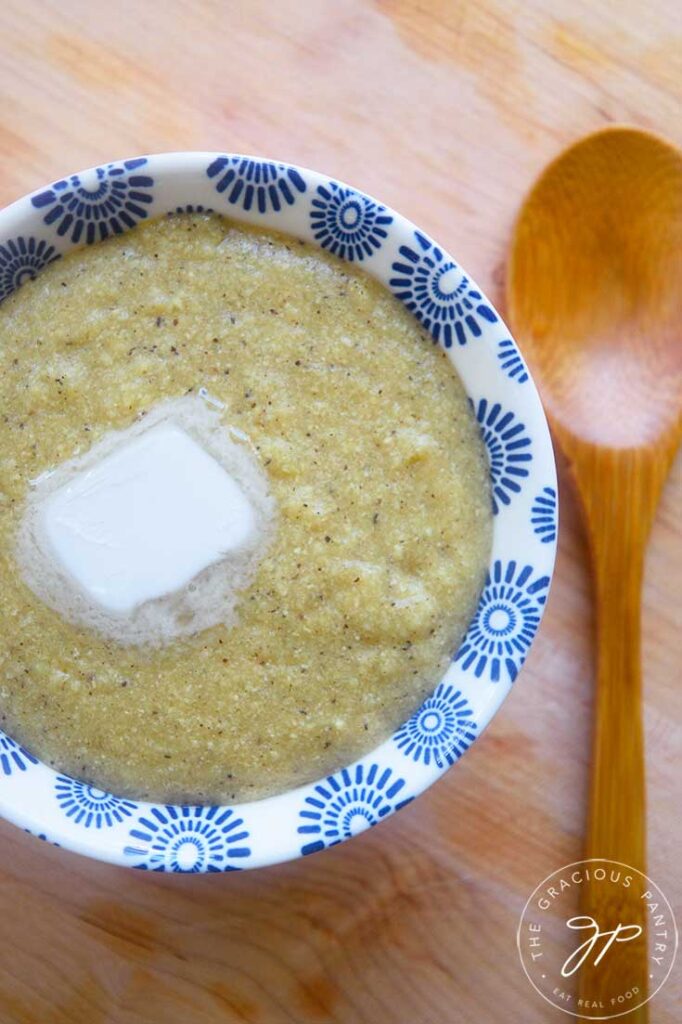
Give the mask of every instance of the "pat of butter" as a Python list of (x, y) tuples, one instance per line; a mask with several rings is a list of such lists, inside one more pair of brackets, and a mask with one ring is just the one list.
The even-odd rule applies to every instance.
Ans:
[(159, 423), (123, 444), (52, 493), (42, 509), (43, 530), (59, 563), (95, 603), (113, 613), (127, 613), (146, 601), (175, 592), (210, 565), (243, 546), (256, 528), (256, 515), (249, 499), (231, 475), (183, 429), (171, 423)]

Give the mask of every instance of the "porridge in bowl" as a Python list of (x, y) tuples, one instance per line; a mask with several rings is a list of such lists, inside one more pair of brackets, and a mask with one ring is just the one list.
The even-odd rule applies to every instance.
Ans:
[[(363, 272), (292, 238), (236, 225), (218, 215), (180, 214), (150, 222), (122, 236), (65, 255), (0, 306), (0, 631), (0, 725), (49, 765), (122, 795), (167, 802), (230, 803), (275, 794), (335, 770), (376, 746), (412, 713), (439, 680), (475, 609), (489, 558), (492, 523), (487, 457), (467, 397), (452, 364), (393, 295)], [(102, 592), (86, 547), (78, 564), (64, 508), (91, 496), (88, 472), (112, 485), (111, 457), (131, 452), (135, 439), (168, 447), (168, 502), (145, 510), (150, 537), (158, 539), (167, 526), (168, 561), (187, 553), (186, 570), (166, 592), (149, 580), (144, 543), (130, 570), (143, 589)], [(224, 536), (210, 549), (210, 500), (200, 552), (167, 524), (177, 514), (180, 442), (186, 446), (187, 493), (194, 493), (193, 474), (212, 463), (216, 487), (235, 481), (255, 517), (248, 538), (227, 557)], [(107, 529), (121, 528), (121, 518), (111, 513)], [(126, 481), (142, 477), (139, 462)]]

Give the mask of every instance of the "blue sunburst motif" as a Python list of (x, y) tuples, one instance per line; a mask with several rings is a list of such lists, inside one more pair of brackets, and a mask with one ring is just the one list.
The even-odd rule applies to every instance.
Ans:
[(435, 763), (438, 768), (444, 768), (446, 764), (452, 764), (470, 745), (476, 737), (476, 724), (472, 717), (472, 710), (460, 691), (450, 684), (441, 683), (416, 712), (394, 735), (393, 739), (404, 754), (427, 765)]
[(67, 817), (85, 828), (97, 828), (110, 827), (130, 816), (137, 810), (137, 804), (129, 800), (117, 797), (98, 788), (67, 776), (58, 775), (55, 786), (55, 794), (60, 807)]
[(464, 346), (470, 336), (477, 339), (482, 333), (479, 317), (488, 322), (498, 321), (496, 314), (460, 267), (446, 257), (434, 243), (419, 232), (415, 231), (416, 248), (404, 245), (398, 250), (403, 260), (392, 263), (392, 270), (397, 275), (388, 281), (391, 289), (432, 335), (435, 342), (440, 341), (447, 349), (455, 341)]
[(482, 436), (488, 451), (492, 484), (492, 501), (494, 514), (499, 514), (500, 504), (509, 505), (513, 495), (520, 492), (522, 483), (529, 475), (528, 465), (532, 461), (531, 440), (526, 431), (525, 425), (517, 420), (514, 413), (503, 410), (499, 403), (489, 404), (488, 399), (481, 399), (473, 409), (480, 426)]
[(168, 212), (168, 216), (172, 216), (175, 214), (181, 214), (185, 213), (192, 214), (209, 214), (214, 212), (212, 208), (204, 206), (200, 204), (187, 204), (178, 206), (173, 210)]
[(214, 872), (237, 870), (239, 865), (232, 862), (250, 856), (251, 850), (247, 843), (249, 835), (243, 820), (230, 808), (215, 806), (169, 806), (153, 806), (139, 818), (128, 835), (136, 842), (125, 848), (124, 852), (138, 861), (133, 865), (144, 870), (195, 873), (203, 871)]
[(314, 236), (319, 245), (345, 260), (362, 260), (379, 249), (388, 235), (386, 226), (392, 223), (393, 217), (387, 213), (385, 207), (352, 189), (331, 181), (325, 186), (318, 186), (316, 196), (313, 200), (310, 218)]
[(554, 488), (547, 486), (535, 498), (531, 511), (531, 523), (535, 532), (543, 543), (550, 543), (556, 541), (557, 531), (557, 496)]
[(0, 302), (27, 280), (35, 278), (39, 271), (49, 264), (60, 257), (53, 246), (49, 245), (47, 241), (34, 238), (17, 237), (0, 244)]
[(246, 211), (254, 209), (263, 214), (271, 210), (278, 212), (286, 205), (293, 206), (298, 194), (306, 192), (306, 183), (296, 169), (284, 164), (239, 157), (219, 156), (209, 166), (206, 172), (208, 177), (215, 180), (216, 192), (223, 194), (230, 204), (237, 205)]
[(375, 824), (387, 814), (405, 805), (411, 798), (395, 801), (405, 784), (405, 780), (394, 776), (390, 768), (381, 768), (377, 763), (365, 768), (361, 764), (349, 769), (344, 769), (315, 786), (312, 794), (307, 797), (299, 815), (303, 822), (297, 829), (300, 835), (313, 837), (301, 847), (301, 854), (306, 855), (337, 844)]
[(51, 839), (43, 832), (33, 832), (29, 829), (24, 829), (24, 832), (32, 836), (55, 847), (59, 848), (61, 844)]
[(528, 373), (522, 358), (514, 342), (510, 339), (503, 339), (498, 344), (498, 351), (497, 356), (501, 363), (502, 368), (510, 379), (514, 379), (519, 383), (524, 383), (528, 381), (529, 377)]
[(475, 615), (464, 640), (453, 660), (461, 662), (464, 669), (472, 667), (477, 678), (487, 674), (492, 682), (499, 682), (505, 671), (512, 683), (516, 677), (539, 625), (542, 607), (546, 601), (550, 577), (544, 576), (533, 579), (533, 567), (529, 565), (519, 568), (515, 560), (509, 561), (505, 567), (500, 560), (496, 560), (489, 574)]
[(32, 204), (38, 209), (46, 209), (44, 224), (55, 225), (58, 236), (68, 236), (73, 243), (83, 242), (90, 244), (131, 228), (148, 215), (147, 207), (153, 200), (151, 191), (154, 181), (151, 176), (135, 173), (148, 162), (145, 157), (117, 163), (111, 163), (97, 168), (86, 178), (78, 174), (54, 183), (51, 188), (33, 197)]
[(0, 732), (0, 771), (3, 775), (8, 776), (17, 771), (26, 771), (30, 765), (35, 765), (39, 763), (37, 759), (29, 752), (4, 733)]

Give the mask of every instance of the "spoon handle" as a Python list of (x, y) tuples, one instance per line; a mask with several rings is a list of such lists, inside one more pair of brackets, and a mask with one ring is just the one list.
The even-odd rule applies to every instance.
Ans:
[[(588, 464), (591, 478), (585, 479), (585, 465), (581, 466), (579, 485), (587, 517), (594, 573), (598, 647), (596, 698), (590, 802), (584, 858), (606, 858), (645, 872), (646, 853), (645, 783), (640, 646), (641, 590), (645, 547), (658, 495), (657, 480), (651, 471), (658, 468), (634, 456), (630, 461), (599, 449)], [(593, 917), (603, 932), (621, 925), (641, 925), (643, 938), (622, 948), (610, 963), (607, 957), (598, 967), (584, 965), (579, 978), (579, 997), (591, 1003), (602, 1001), (605, 1015), (619, 1011), (609, 1003), (614, 992), (627, 992), (635, 986), (646, 994), (648, 974), (645, 906), (636, 885), (606, 884), (593, 876), (584, 884), (582, 912)], [(626, 1017), (628, 1024), (645, 1024), (649, 1017), (646, 1004)], [(623, 881), (628, 872), (622, 867)]]
[(643, 871), (645, 867), (646, 844), (644, 753), (642, 721), (641, 644), (641, 591), (643, 560), (643, 547), (625, 543), (615, 520), (612, 524), (613, 535), (594, 555), (597, 640), (598, 645), (591, 788), (585, 849), (585, 856), (617, 860)]

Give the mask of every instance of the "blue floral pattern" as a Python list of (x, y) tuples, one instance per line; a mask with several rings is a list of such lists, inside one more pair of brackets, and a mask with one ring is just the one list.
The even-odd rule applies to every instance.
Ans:
[(326, 185), (318, 186), (316, 195), (312, 202), (310, 218), (314, 236), (318, 244), (341, 258), (349, 261), (362, 260), (377, 251), (388, 236), (387, 227), (393, 220), (384, 207), (352, 189), (331, 181)]
[(172, 216), (175, 214), (182, 214), (186, 213), (191, 214), (209, 214), (214, 212), (212, 208), (204, 206), (200, 204), (187, 204), (178, 206), (173, 210), (168, 212), (168, 216)]
[(54, 183), (51, 188), (31, 198), (35, 209), (45, 210), (44, 224), (55, 227), (59, 236), (67, 236), (74, 244), (82, 242), (89, 244), (102, 240), (112, 234), (120, 234), (148, 216), (147, 206), (154, 200), (151, 191), (154, 181), (150, 175), (137, 173), (147, 162), (147, 158), (138, 158), (95, 168), (92, 180), (84, 180), (82, 175), (76, 174)]
[(0, 732), (0, 772), (5, 776), (9, 776), (18, 771), (23, 772), (27, 770), (30, 765), (36, 765), (40, 762), (29, 752), (4, 733)]
[(28, 834), (34, 836), (34, 837), (55, 847), (59, 848), (61, 844), (52, 840), (43, 832), (33, 832), (29, 829), (23, 829)]
[(461, 268), (451, 260), (429, 239), (415, 230), (415, 247), (404, 245), (398, 249), (402, 260), (392, 263), (392, 269), (396, 276), (389, 280), (390, 288), (432, 335), (433, 339), (448, 348), (456, 341), (465, 346), (469, 337), (478, 338), (483, 334), (479, 318), (493, 324), (499, 318)]
[(509, 505), (512, 497), (520, 492), (522, 483), (529, 476), (529, 464), (532, 460), (531, 441), (524, 426), (511, 411), (504, 411), (499, 403), (489, 403), (487, 399), (481, 399), (474, 409), (489, 456), (492, 487), (492, 499), (493, 511), (496, 516), (500, 510), (500, 505)]
[(129, 835), (135, 842), (125, 848), (125, 854), (137, 861), (133, 866), (144, 870), (193, 873), (237, 870), (240, 865), (232, 862), (250, 857), (249, 834), (243, 820), (230, 807), (210, 806), (168, 806), (153, 806), (139, 817)]
[(55, 795), (62, 810), (66, 816), (85, 828), (101, 828), (110, 827), (132, 815), (138, 806), (133, 802), (113, 795), (79, 780), (58, 774), (55, 786)]
[(48, 264), (59, 258), (59, 254), (46, 240), (20, 236), (0, 244), (0, 303), (27, 280), (32, 279)]
[(301, 854), (307, 855), (337, 844), (375, 824), (384, 816), (408, 803), (410, 798), (396, 801), (405, 784), (405, 780), (395, 776), (390, 768), (383, 768), (375, 763), (369, 766), (358, 764), (349, 769), (344, 769), (315, 786), (313, 793), (306, 798), (299, 815), (303, 823), (298, 826), (298, 834), (311, 838), (301, 846)]
[(497, 356), (500, 361), (503, 370), (509, 378), (515, 380), (519, 383), (524, 383), (529, 380), (529, 376), (522, 358), (514, 342), (510, 339), (503, 339), (498, 344), (498, 349)]
[(397, 746), (407, 756), (426, 765), (433, 763), (441, 769), (454, 763), (475, 739), (477, 729), (472, 710), (460, 691), (450, 684), (441, 683), (431, 696), (427, 698), (417, 712), (395, 733), (393, 738)]
[(505, 565), (496, 559), (488, 576), (475, 616), (462, 644), (455, 656), (465, 670), (472, 668), (476, 677), (488, 676), (493, 683), (500, 682), (505, 671), (512, 683), (516, 677), (537, 630), (541, 616), (541, 610), (546, 601), (549, 580), (548, 576), (533, 577), (533, 568), (529, 564), (521, 568), (512, 560)]
[(257, 210), (261, 215), (271, 211), (278, 212), (286, 206), (292, 206), (296, 200), (297, 195), (306, 192), (306, 183), (295, 168), (284, 164), (250, 159), (245, 157), (231, 156), (219, 156), (209, 166), (206, 172), (209, 178), (215, 179), (215, 187), (217, 192), (224, 195), (230, 205), (236, 205), (245, 211)]
[(545, 486), (535, 499), (531, 511), (531, 523), (535, 532), (539, 537), (542, 543), (553, 543), (557, 536), (557, 498), (556, 491), (553, 487)]

